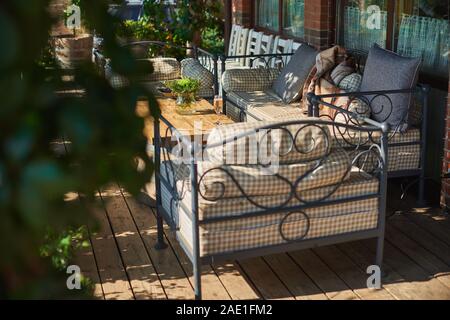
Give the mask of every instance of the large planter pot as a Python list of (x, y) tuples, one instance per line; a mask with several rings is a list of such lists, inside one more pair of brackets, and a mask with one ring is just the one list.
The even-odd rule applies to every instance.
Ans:
[(54, 45), (56, 58), (61, 68), (67, 69), (71, 69), (75, 68), (84, 63), (92, 60), (93, 40), (93, 36), (88, 34), (83, 34), (79, 35), (66, 35), (55, 37)]

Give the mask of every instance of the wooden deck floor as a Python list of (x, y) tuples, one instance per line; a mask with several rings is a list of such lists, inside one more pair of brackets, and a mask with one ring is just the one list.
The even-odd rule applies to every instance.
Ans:
[[(385, 246), (385, 265), (386, 276), (382, 290), (370, 290), (366, 288), (366, 267), (374, 262), (375, 242), (370, 240), (264, 257), (204, 267), (203, 276), (203, 299), (366, 299), (450, 299), (450, 219), (435, 210), (416, 211), (409, 209), (389, 218)], [(142, 205), (118, 189), (101, 191), (102, 206), (94, 211), (101, 226), (98, 233), (91, 235), (92, 248), (79, 254), (77, 260), (83, 272), (96, 283), (96, 297), (102, 299), (193, 299), (192, 267), (171, 233), (166, 231), (166, 239), (170, 245), (167, 250), (159, 251), (154, 250), (156, 238), (156, 224), (154, 212), (148, 207)], [(398, 201), (390, 204), (401, 208)]]

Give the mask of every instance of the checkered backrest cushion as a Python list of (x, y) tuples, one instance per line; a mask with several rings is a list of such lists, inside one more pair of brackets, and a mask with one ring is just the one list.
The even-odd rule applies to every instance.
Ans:
[(273, 162), (275, 158), (279, 164), (286, 164), (313, 161), (321, 158), (327, 155), (331, 152), (331, 140), (328, 126), (320, 124), (320, 120), (313, 118), (303, 119), (294, 124), (286, 125), (279, 121), (266, 121), (246, 123), (238, 123), (215, 128), (210, 134), (208, 138), (208, 143), (204, 156), (206, 161), (219, 165), (223, 164), (234, 165), (266, 165)]
[(179, 79), (181, 78), (181, 68), (180, 63), (177, 59), (173, 58), (161, 57), (157, 57), (159, 58), (155, 58), (147, 59), (152, 63), (154, 72), (145, 77), (142, 81), (163, 81)]
[(263, 91), (270, 88), (273, 84), (274, 80), (278, 77), (280, 72), (276, 69), (270, 68), (259, 68), (257, 69), (232, 69), (225, 71), (222, 77), (222, 84), (223, 88), (227, 93), (234, 92), (244, 92)]
[(199, 80), (201, 84), (201, 88), (211, 88), (214, 84), (214, 75), (207, 69), (203, 66), (201, 64), (198, 60), (192, 58), (188, 58), (181, 61), (181, 76), (184, 78), (190, 78), (194, 79)]

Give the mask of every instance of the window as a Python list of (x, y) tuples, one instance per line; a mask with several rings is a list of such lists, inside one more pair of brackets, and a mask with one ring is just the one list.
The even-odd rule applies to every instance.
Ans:
[(256, 23), (259, 27), (273, 31), (278, 32), (279, 28), (279, 0), (257, 0), (256, 3)]
[(254, 12), (255, 16), (255, 25), (263, 30), (268, 32), (291, 37), (300, 38), (304, 38), (304, 0), (257, 0), (254, 2), (255, 6)]
[(299, 38), (304, 38), (304, 0), (287, 0), (283, 1), (284, 5), (283, 10), (283, 30), (285, 34), (291, 36)]
[(444, 1), (421, 1), (417, 0), (411, 1), (404, 1), (399, 1), (398, 20), (396, 33), (397, 43), (396, 49), (399, 54), (412, 57), (422, 57), (423, 61), (423, 72), (436, 75), (448, 76), (450, 44), (449, 4)]
[[(373, 0), (375, 1), (347, 1), (347, 2), (344, 8), (344, 46), (349, 49), (369, 50), (373, 43), (376, 43), (385, 48), (386, 46), (387, 20), (387, 1), (383, 0), (379, 1)], [(372, 15), (377, 13), (381, 19), (380, 21), (371, 21)], [(375, 4), (380, 10), (376, 13), (372, 11)]]
[(448, 79), (450, 43), (449, 1), (423, 0), (342, 0), (340, 11), (340, 42), (346, 47), (352, 49), (369, 50), (373, 43), (377, 43), (381, 46), (397, 52), (403, 56), (418, 57), (423, 58), (422, 75), (431, 75), (435, 78)]

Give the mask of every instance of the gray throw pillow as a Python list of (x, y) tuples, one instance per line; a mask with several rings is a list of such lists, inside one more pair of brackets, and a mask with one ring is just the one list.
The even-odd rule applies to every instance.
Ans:
[(302, 44), (293, 56), (289, 62), (283, 69), (278, 77), (273, 84), (272, 88), (277, 95), (287, 104), (293, 103), (301, 98), (303, 86), (315, 64), (318, 51), (310, 46)]
[[(367, 91), (394, 90), (406, 89), (410, 89), (416, 86), (421, 62), (421, 58), (407, 58), (381, 48), (376, 43), (370, 51), (366, 64), (360, 91)], [(371, 101), (372, 119), (381, 122), (386, 122), (394, 129), (405, 130), (408, 126), (408, 114), (413, 103), (413, 94), (405, 93), (407, 94), (396, 94), (372, 96), (366, 97)]]

